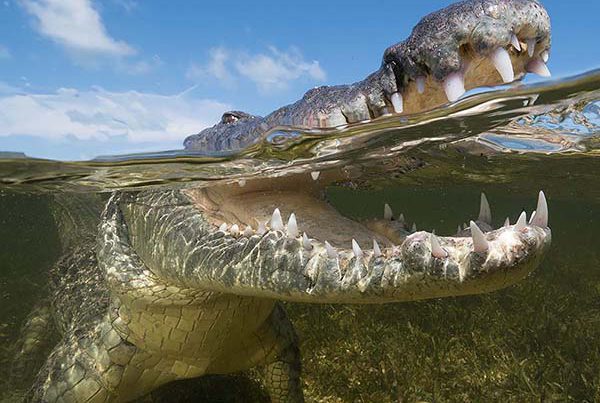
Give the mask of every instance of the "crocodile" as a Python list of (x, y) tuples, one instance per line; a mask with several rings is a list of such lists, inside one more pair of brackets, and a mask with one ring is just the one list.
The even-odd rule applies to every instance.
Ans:
[[(168, 382), (211, 374), (228, 374), (262, 366), (265, 386), (273, 402), (303, 402), (299, 341), (281, 302), (376, 304), (491, 292), (518, 282), (538, 267), (551, 242), (546, 196), (539, 192), (536, 211), (528, 218), (524, 211), (515, 223), (493, 228), (490, 205), (482, 194), (479, 217), (452, 237), (411, 229), (385, 204), (383, 218), (359, 222), (343, 216), (323, 197), (325, 187), (341, 179), (338, 171), (319, 173), (306, 170), (281, 177), (247, 179), (243, 186), (220, 182), (203, 186), (112, 193), (107, 200), (97, 195), (57, 196), (54, 210), (64, 253), (51, 272), (51, 307), (62, 336), (39, 371), (26, 399), (47, 402), (99, 402), (136, 400)], [(467, 89), (513, 82), (529, 72), (549, 76), (546, 62), (550, 46), (550, 22), (546, 10), (535, 0), (466, 0), (423, 17), (406, 40), (386, 49), (381, 68), (362, 81), (346, 86), (319, 87), (307, 92), (301, 100), (262, 117), (238, 111), (226, 112), (219, 123), (185, 139), (184, 145), (187, 150), (230, 152), (255, 144), (271, 129), (278, 126), (337, 127), (372, 120), (382, 116), (409, 114), (435, 108), (457, 100)]]

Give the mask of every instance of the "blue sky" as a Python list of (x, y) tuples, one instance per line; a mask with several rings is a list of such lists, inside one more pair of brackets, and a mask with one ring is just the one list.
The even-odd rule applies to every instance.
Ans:
[[(348, 83), (359, 80), (378, 68), (384, 49), (408, 36), (414, 24), (425, 14), (448, 5), (452, 1), (374, 1), (370, 2), (328, 1), (249, 1), (113, 0), (0, 0), (0, 150), (23, 151), (32, 156), (60, 159), (86, 159), (101, 154), (151, 151), (180, 148), (183, 138), (215, 123), (224, 110), (239, 109), (256, 114), (266, 114), (280, 106), (298, 100), (307, 89), (317, 85)], [(547, 0), (543, 2), (550, 14), (553, 26), (553, 44), (549, 65), (554, 77), (562, 77), (600, 67), (600, 1)]]

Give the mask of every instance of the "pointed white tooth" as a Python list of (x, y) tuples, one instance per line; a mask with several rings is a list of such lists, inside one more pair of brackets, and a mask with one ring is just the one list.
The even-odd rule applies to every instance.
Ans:
[(525, 228), (527, 224), (526, 213), (524, 210), (520, 215), (514, 227), (515, 230), (519, 231)]
[(528, 224), (530, 224), (531, 225), (535, 217), (536, 213), (535, 209), (531, 214), (529, 219)]
[(504, 227), (508, 227), (510, 226), (510, 222), (509, 217), (506, 217), (506, 218), (503, 225)]
[(536, 42), (537, 42), (535, 38), (531, 38), (526, 40), (527, 45), (527, 49), (529, 57), (533, 57), (533, 56), (535, 50)]
[(540, 58), (541, 57), (543, 62), (546, 63), (549, 59), (549, 52), (546, 50), (540, 54)]
[(423, 94), (425, 90), (425, 84), (426, 78), (422, 76), (418, 76), (416, 79), (416, 82), (417, 90), (419, 94)]
[(266, 227), (266, 223), (262, 222), (261, 222), (257, 220), (258, 224), (257, 230), (256, 232), (260, 235), (265, 234), (267, 230)]
[(404, 224), (405, 222), (405, 218), (403, 214), (404, 213), (401, 213), (398, 218), (399, 223)]
[(242, 179), (238, 180), (238, 183), (240, 187), (244, 187), (246, 185), (246, 181), (245, 179)]
[(544, 62), (539, 58), (535, 58), (535, 59), (530, 60), (528, 64), (526, 65), (526, 69), (528, 72), (536, 74), (543, 77), (548, 77), (552, 76), (548, 68)]
[(459, 234), (462, 230), (461, 225), (458, 225), (457, 230), (457, 234)]
[(312, 171), (310, 174), (312, 179), (315, 181), (317, 180), (320, 174), (320, 172), (318, 171)]
[(362, 257), (363, 253), (362, 250), (359, 245), (354, 238), (353, 240), (352, 238), (352, 248), (354, 255), (358, 258)]
[(470, 221), (471, 234), (473, 241), (473, 246), (474, 252), (479, 253), (486, 252), (489, 247), (488, 242), (485, 237), (483, 233), (474, 221)]
[(390, 100), (394, 109), (395, 113), (402, 113), (403, 111), (403, 100), (402, 95), (398, 92), (396, 92), (391, 95)]
[(417, 231), (416, 223), (413, 223), (411, 228), (411, 232), (413, 232), (413, 233)]
[(492, 62), (505, 83), (508, 83), (514, 81), (514, 73), (511, 60), (509, 54), (504, 48), (500, 47), (495, 49), (490, 56)]
[(237, 224), (233, 224), (230, 229), (230, 233), (233, 235), (238, 235), (239, 233), (239, 226)]
[(374, 238), (373, 240), (373, 255), (374, 257), (378, 257), (381, 256), (381, 250), (376, 240)]
[(434, 257), (442, 259), (446, 257), (447, 256), (447, 252), (442, 248), (437, 237), (432, 233), (431, 235), (430, 233), (431, 252)]
[(457, 72), (458, 73), (452, 73), (447, 76), (443, 83), (444, 90), (447, 97), (450, 102), (453, 102), (459, 99), (465, 92), (464, 84), (464, 80), (462, 74)]
[(463, 225), (463, 229), (465, 229), (469, 228), (469, 224), (468, 226), (466, 222), (464, 222)]
[(305, 232), (304, 232), (302, 236), (302, 244), (304, 249), (306, 250), (310, 250), (312, 249), (312, 245), (308, 237)]
[(253, 231), (251, 226), (247, 225), (244, 230), (243, 234), (245, 237), (249, 237), (253, 235), (254, 231)]
[(548, 208), (547, 203), (544, 192), (540, 191), (539, 193), (537, 206), (536, 211), (535, 219), (531, 220), (531, 224), (545, 229), (548, 225)]
[(225, 222), (220, 225), (219, 230), (224, 232), (227, 231), (228, 226)]
[(296, 218), (294, 213), (291, 213), (287, 225), (287, 231), (288, 235), (292, 238), (294, 238), (298, 237), (299, 233)]
[(338, 256), (338, 252), (326, 241), (324, 242), (327, 254), (329, 258), (337, 258)]
[(393, 212), (390, 206), (386, 203), (384, 206), (384, 219), (387, 220), (392, 220), (393, 216)]
[(480, 204), (480, 208), (478, 220), (479, 221), (483, 222), (490, 225), (492, 224), (492, 220), (491, 211), (486, 195), (482, 192), (481, 195)]
[(521, 46), (518, 37), (513, 33), (511, 37), (511, 43), (516, 50), (520, 52), (521, 50)]
[(284, 228), (282, 219), (280, 211), (277, 207), (273, 213), (271, 218), (270, 225), (271, 229), (274, 230), (278, 230), (282, 231)]

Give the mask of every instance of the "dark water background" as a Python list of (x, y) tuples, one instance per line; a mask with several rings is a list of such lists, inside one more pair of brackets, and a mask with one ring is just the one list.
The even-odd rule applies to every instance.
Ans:
[[(176, 152), (126, 156), (74, 163), (14, 158), (0, 159), (0, 399), (11, 402), (22, 383), (10, 377), (11, 359), (23, 322), (36, 302), (44, 297), (48, 270), (59, 256), (57, 232), (47, 208), (54, 192), (109, 191), (118, 189), (168, 186), (203, 186), (215, 181), (235, 182), (258, 175), (270, 176), (305, 170), (324, 170), (332, 166), (348, 169), (348, 180), (328, 189), (328, 198), (343, 214), (357, 219), (380, 216), (385, 201), (419, 227), (444, 235), (453, 234), (458, 225), (477, 216), (479, 193), (484, 190), (490, 201), (496, 227), (509, 215), (513, 223), (521, 210), (533, 211), (538, 190), (544, 189), (548, 199), (553, 240), (551, 250), (541, 267), (518, 285), (491, 294), (408, 303), (363, 306), (286, 304), (301, 340), (306, 400), (334, 402), (417, 401), (600, 401), (600, 89), (599, 70), (569, 80), (476, 95), (449, 108), (402, 119), (395, 118), (337, 131), (300, 132), (292, 129), (275, 130), (259, 144), (236, 155), (193, 155)], [(241, 377), (220, 377), (198, 384), (168, 385), (153, 401), (188, 401), (201, 398), (210, 401), (248, 401), (243, 397), (264, 398), (256, 383)]]

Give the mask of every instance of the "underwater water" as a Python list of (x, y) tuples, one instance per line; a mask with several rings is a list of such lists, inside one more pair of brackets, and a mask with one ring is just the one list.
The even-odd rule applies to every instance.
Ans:
[[(597, 235), (600, 218), (600, 70), (570, 79), (477, 94), (448, 107), (408, 117), (388, 117), (339, 129), (306, 131), (281, 127), (269, 133), (257, 144), (237, 154), (211, 155), (178, 151), (99, 158), (91, 161), (67, 162), (30, 159), (17, 155), (4, 155), (0, 162), (0, 312), (0, 401), (14, 401), (28, 385), (43, 359), (26, 363), (27, 368), (15, 376), (15, 349), (21, 338), (20, 330), (33, 308), (46, 297), (48, 271), (60, 256), (58, 231), (48, 210), (56, 193), (131, 191), (179, 186), (206, 186), (216, 182), (237, 184), (253, 178), (344, 168), (348, 179), (327, 188), (327, 199), (343, 214), (356, 219), (379, 217), (386, 202), (417, 226), (444, 235), (454, 235), (457, 226), (477, 216), (480, 192), (484, 191), (491, 203), (494, 225), (499, 228), (507, 215), (513, 223), (521, 211), (533, 211), (538, 190), (543, 189), (548, 199), (552, 246), (540, 268), (516, 285), (490, 294), (384, 305), (339, 305), (285, 304), (301, 343), (304, 388), (307, 401), (341, 402), (484, 401), (600, 401), (600, 242)], [(175, 383), (153, 394), (152, 401), (242, 401), (266, 399), (257, 383), (238, 376), (212, 377), (202, 384)], [(48, 346), (59, 336), (48, 335)]]

